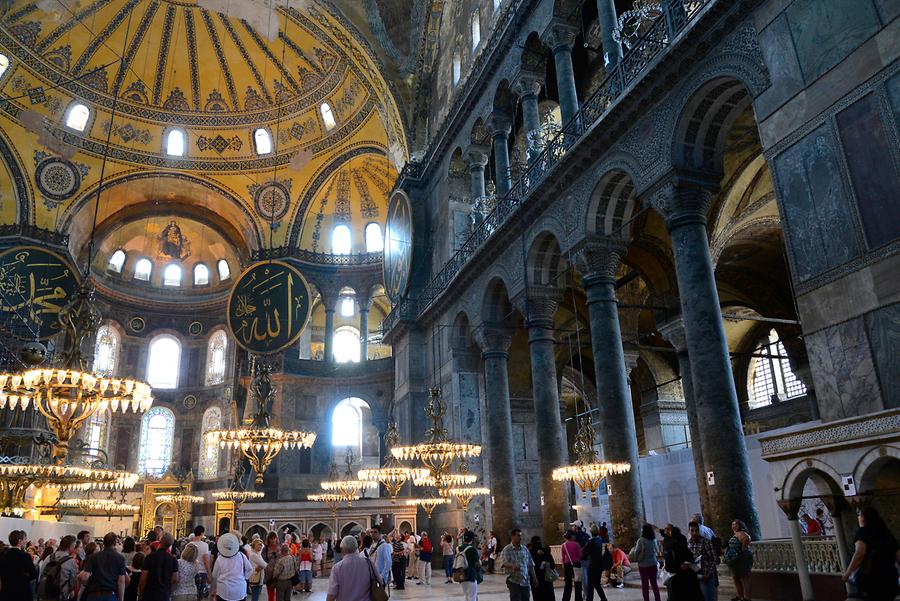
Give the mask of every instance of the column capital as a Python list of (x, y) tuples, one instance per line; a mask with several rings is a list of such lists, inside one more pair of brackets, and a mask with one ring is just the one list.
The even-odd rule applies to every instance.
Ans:
[(508, 350), (511, 344), (514, 329), (500, 324), (483, 323), (482, 326), (474, 331), (474, 337), (478, 345), (482, 351), (482, 358), (508, 358)]
[(656, 186), (648, 195), (648, 203), (665, 219), (667, 227), (670, 231), (680, 226), (695, 223), (706, 224), (706, 214), (714, 195), (719, 189), (718, 183), (711, 174), (679, 170), (673, 172)]
[(491, 113), (485, 123), (486, 128), (489, 134), (493, 137), (502, 135), (504, 138), (509, 135), (512, 129), (512, 121), (506, 114), (496, 111)]
[(477, 168), (483, 168), (487, 165), (489, 158), (491, 149), (487, 146), (479, 144), (471, 144), (466, 148), (465, 155), (470, 170)]
[(801, 507), (802, 501), (801, 499), (784, 499), (776, 501), (779, 507), (786, 515), (789, 521), (795, 521), (799, 519), (799, 512)]
[(513, 303), (526, 317), (526, 327), (530, 329), (542, 329), (547, 330), (553, 328), (555, 315), (562, 297), (562, 289), (545, 286), (529, 286), (512, 299)]
[(574, 255), (575, 266), (585, 279), (585, 287), (591, 286), (587, 280), (594, 278), (614, 278), (622, 259), (627, 252), (627, 242), (619, 239), (595, 237), (587, 239), (576, 248)]
[(630, 377), (631, 372), (636, 368), (640, 355), (639, 349), (623, 344), (623, 354), (626, 371), (626, 374)]
[(657, 325), (657, 329), (664, 338), (671, 343), (674, 348), (679, 352), (687, 352), (687, 346), (683, 319), (680, 315)]
[(574, 46), (576, 38), (580, 31), (578, 27), (565, 20), (557, 18), (553, 18), (544, 30), (541, 36), (541, 40), (555, 53), (558, 50), (564, 48), (570, 51)]
[(538, 96), (544, 84), (545, 80), (544, 76), (539, 73), (522, 69), (514, 77), (512, 81), (511, 88), (514, 93), (521, 98), (527, 96)]

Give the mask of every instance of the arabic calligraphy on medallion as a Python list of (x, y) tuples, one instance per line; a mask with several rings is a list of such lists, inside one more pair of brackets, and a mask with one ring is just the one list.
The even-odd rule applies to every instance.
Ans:
[(67, 260), (57, 253), (37, 247), (17, 246), (0, 251), (0, 319), (9, 333), (24, 339), (47, 339), (60, 331), (58, 316), (60, 311), (70, 300), (77, 290), (79, 283), (76, 273)]
[(238, 344), (250, 352), (265, 354), (275, 353), (295, 344), (307, 322), (310, 312), (310, 295), (307, 283), (300, 271), (288, 263), (277, 261), (264, 261), (251, 266), (238, 278), (230, 294), (228, 306), (228, 325)]
[(385, 240), (383, 254), (384, 283), (387, 294), (393, 303), (399, 302), (405, 293), (408, 285), (412, 262), (413, 235), (412, 222), (412, 211), (408, 198), (403, 194), (395, 192), (390, 201), (385, 228)]

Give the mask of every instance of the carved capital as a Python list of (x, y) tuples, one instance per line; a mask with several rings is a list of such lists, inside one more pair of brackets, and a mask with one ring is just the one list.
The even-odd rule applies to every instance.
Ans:
[(513, 79), (511, 86), (512, 91), (520, 98), (527, 96), (538, 96), (543, 85), (544, 85), (545, 79), (543, 75), (539, 73), (526, 70), (520, 70)]
[(648, 195), (648, 203), (665, 219), (667, 226), (670, 231), (682, 225), (701, 223), (706, 225), (706, 214), (714, 195), (718, 190), (718, 185), (710, 174), (690, 173), (679, 171), (673, 173), (665, 180), (656, 186)]
[(575, 266), (585, 279), (595, 276), (610, 278), (614, 277), (623, 257), (627, 252), (627, 243), (622, 240), (598, 237), (585, 240), (576, 250), (574, 254)]
[(574, 46), (576, 38), (580, 31), (578, 27), (564, 20), (554, 18), (548, 25), (541, 36), (542, 42), (550, 48), (554, 53), (561, 49), (571, 50)]
[(510, 133), (512, 129), (512, 120), (504, 113), (495, 111), (490, 115), (485, 124), (488, 133), (493, 137), (502, 136), (504, 141)]
[(531, 286), (524, 290), (513, 299), (514, 304), (526, 317), (526, 326), (530, 329), (552, 329), (554, 324), (554, 318), (562, 297), (562, 290), (554, 287), (538, 286)]
[(666, 340), (670, 342), (677, 352), (686, 352), (687, 348), (683, 319), (680, 315), (658, 325), (657, 329)]
[(478, 168), (484, 168), (489, 159), (491, 149), (487, 146), (479, 144), (472, 144), (467, 147), (465, 154), (470, 170)]
[(623, 353), (626, 372), (630, 377), (631, 372), (636, 368), (640, 355), (640, 351), (636, 348), (628, 346), (630, 345), (623, 344)]
[(500, 324), (485, 323), (473, 333), (478, 345), (482, 349), (482, 358), (490, 358), (491, 355), (497, 356), (508, 357), (508, 350), (511, 344), (513, 333), (513, 329)]

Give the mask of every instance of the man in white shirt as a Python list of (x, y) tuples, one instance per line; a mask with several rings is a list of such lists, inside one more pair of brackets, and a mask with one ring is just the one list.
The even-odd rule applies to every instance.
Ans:
[(418, 580), (418, 563), (419, 565), (417, 546), (417, 538), (414, 533), (409, 535), (407, 542), (407, 548), (409, 564), (409, 572), (406, 579), (414, 579)]
[(211, 571), (211, 564), (212, 560), (209, 545), (204, 538), (205, 528), (201, 525), (194, 527), (193, 536), (193, 540), (189, 543), (198, 549), (198, 573), (203, 574), (206, 579)]

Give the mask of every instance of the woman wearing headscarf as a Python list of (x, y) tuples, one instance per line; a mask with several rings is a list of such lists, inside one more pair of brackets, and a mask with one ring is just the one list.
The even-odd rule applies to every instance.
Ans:
[(534, 601), (555, 601), (554, 589), (552, 580), (548, 580), (548, 576), (555, 568), (555, 564), (549, 547), (544, 547), (540, 536), (532, 536), (530, 550), (535, 569), (538, 583), (532, 594)]

